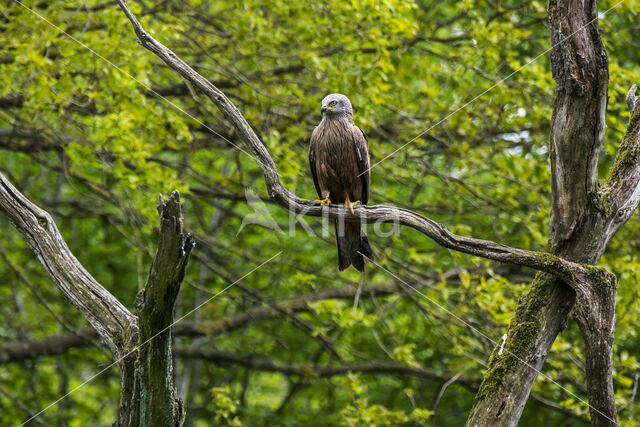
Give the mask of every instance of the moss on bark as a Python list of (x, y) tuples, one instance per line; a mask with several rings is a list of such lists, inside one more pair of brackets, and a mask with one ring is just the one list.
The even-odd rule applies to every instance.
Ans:
[(556, 279), (551, 275), (544, 273), (538, 273), (533, 283), (529, 294), (520, 298), (515, 316), (509, 328), (504, 346), (496, 347), (490, 357), (488, 370), (476, 396), (476, 401), (482, 400), (495, 395), (499, 389), (506, 375), (519, 363), (527, 357), (541, 328), (539, 317), (539, 312), (545, 307), (553, 289)]
[(623, 174), (625, 165), (635, 166), (639, 163), (640, 157), (640, 145), (636, 143), (636, 139), (640, 130), (640, 107), (632, 115), (624, 137), (618, 151), (614, 165), (611, 169), (606, 181), (607, 185), (617, 182), (621, 177), (620, 175)]

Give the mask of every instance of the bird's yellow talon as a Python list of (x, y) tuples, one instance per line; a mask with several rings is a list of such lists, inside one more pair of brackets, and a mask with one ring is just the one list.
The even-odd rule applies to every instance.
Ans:
[(355, 214), (354, 210), (354, 206), (362, 203), (359, 201), (351, 202), (348, 196), (345, 201), (345, 207), (349, 207), (350, 210), (352, 214)]
[(322, 205), (320, 206), (324, 206), (325, 203), (330, 204), (331, 202), (331, 200), (329, 198), (329, 193), (327, 193), (327, 197), (326, 195), (325, 199), (316, 199), (315, 202), (318, 202)]

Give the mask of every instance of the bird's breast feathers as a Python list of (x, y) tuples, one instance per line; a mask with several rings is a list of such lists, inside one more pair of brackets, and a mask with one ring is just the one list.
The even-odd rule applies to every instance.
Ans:
[(353, 124), (343, 119), (324, 119), (315, 129), (312, 135), (311, 144), (316, 146), (317, 149), (331, 156), (349, 154), (355, 151), (353, 136)]

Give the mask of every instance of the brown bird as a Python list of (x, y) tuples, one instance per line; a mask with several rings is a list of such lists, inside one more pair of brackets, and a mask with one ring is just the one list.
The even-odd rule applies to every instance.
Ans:
[[(330, 203), (342, 203), (354, 213), (353, 207), (358, 204), (367, 205), (370, 183), (368, 143), (365, 133), (354, 124), (351, 103), (345, 95), (335, 93), (325, 97), (321, 103), (322, 120), (312, 133), (309, 150), (309, 161), (314, 182), (318, 195), (323, 200), (315, 200), (321, 204)], [(364, 272), (364, 262), (363, 255), (373, 261), (373, 255), (367, 237), (361, 230), (361, 224), (357, 222), (347, 222), (341, 225), (336, 219), (335, 223), (338, 251), (339, 270), (342, 271), (352, 265), (360, 272)]]

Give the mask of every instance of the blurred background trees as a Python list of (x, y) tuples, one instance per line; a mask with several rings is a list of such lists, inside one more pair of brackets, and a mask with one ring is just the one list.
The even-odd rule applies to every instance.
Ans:
[[(189, 315), (176, 329), (176, 384), (187, 408), (186, 425), (257, 425), (410, 424), (463, 425), (494, 343), (456, 320), (443, 307), (498, 342), (534, 272), (445, 250), (413, 230), (381, 227), (389, 237), (368, 233), (379, 263), (425, 295), (413, 292), (383, 270), (370, 266), (358, 311), (350, 311), (358, 279), (356, 271), (337, 273), (333, 236), (323, 236), (319, 219), (306, 218), (316, 237), (299, 227), (289, 233), (289, 214), (269, 202), (259, 167), (237, 147), (236, 136), (214, 106), (137, 42), (127, 20), (113, 1), (25, 2), (59, 29), (13, 1), (0, 11), (0, 171), (35, 202), (52, 213), (71, 250), (100, 283), (129, 307), (145, 281), (155, 249), (157, 192), (181, 191), (186, 226), (198, 242), (179, 299), (177, 318), (187, 313), (281, 250), (278, 258)], [(368, 133), (373, 166), (371, 204), (385, 203), (409, 208), (444, 223), (456, 232), (532, 250), (545, 249), (550, 199), (548, 140), (554, 85), (545, 51), (550, 47), (544, 2), (331, 1), (315, 4), (279, 1), (217, 2), (193, 0), (131, 3), (146, 29), (218, 86), (237, 104), (272, 153), (284, 185), (302, 197), (315, 198), (307, 163), (307, 141), (319, 118), (319, 100), (329, 92), (344, 92), (353, 102), (357, 124)], [(91, 338), (85, 319), (67, 304), (17, 232), (0, 216), (0, 404), (0, 422), (13, 425), (36, 413), (111, 363), (111, 354)], [(601, 262), (619, 276), (614, 382), (621, 421), (631, 424), (640, 417), (637, 392), (640, 314), (637, 299), (639, 225), (634, 216), (614, 240)], [(564, 388), (539, 377), (520, 425), (586, 425), (587, 406), (566, 391), (584, 397), (584, 348), (578, 328), (572, 320), (556, 342), (543, 371)], [(611, 61), (606, 141), (600, 161), (603, 172), (611, 165), (628, 118), (624, 96), (631, 82), (640, 81), (637, 2), (628, 1), (601, 16), (599, 26)], [(38, 417), (47, 424), (110, 425), (118, 408), (119, 377), (115, 366)], [(27, 352), (19, 357), (3, 357), (3, 350), (18, 342), (28, 345), (45, 342), (50, 352)], [(282, 232), (242, 219), (267, 211)], [(616, 2), (600, 2), (601, 12)], [(408, 142), (398, 153), (374, 165)]]

